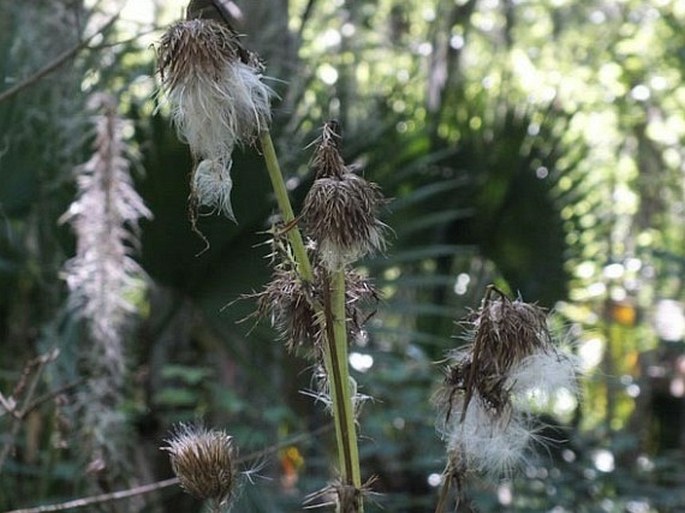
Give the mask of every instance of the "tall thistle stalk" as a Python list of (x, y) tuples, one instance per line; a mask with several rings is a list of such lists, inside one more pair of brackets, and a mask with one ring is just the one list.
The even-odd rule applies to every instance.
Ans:
[[(281, 215), (286, 226), (292, 225), (295, 221), (295, 216), (292, 208), (271, 136), (269, 130), (265, 130), (261, 132), (259, 137), (268, 173)], [(310, 283), (314, 280), (312, 266), (306, 251), (301, 233), (297, 226), (292, 226), (288, 233), (288, 237), (298, 265), (298, 272), (300, 276), (305, 282)]]
[[(194, 227), (198, 210), (207, 208), (235, 220), (230, 202), (232, 155), (234, 146), (259, 141), (283, 221), (282, 227), (274, 231), (274, 276), (263, 292), (256, 294), (259, 314), (271, 314), (291, 350), (305, 346), (324, 371), (322, 389), (318, 394), (330, 407), (334, 420), (341, 476), (319, 494), (333, 492), (338, 511), (363, 512), (362, 496), (366, 487), (362, 484), (357, 437), (356, 415), (361, 401), (348, 369), (348, 333), (360, 330), (360, 302), (377, 299), (373, 287), (349, 267), (359, 258), (383, 247), (384, 226), (376, 217), (376, 211), (385, 201), (378, 187), (353, 173), (346, 167), (340, 154), (340, 135), (336, 122), (325, 123), (312, 164), (317, 178), (306, 198), (301, 217), (295, 218), (268, 127), (270, 89), (261, 81), (263, 68), (258, 58), (244, 48), (214, 2), (193, 0), (188, 8), (187, 19), (172, 26), (163, 36), (158, 49), (159, 68), (163, 89), (171, 104), (173, 118), (182, 139), (188, 142), (196, 163), (191, 179), (191, 220)], [(306, 246), (299, 223), (305, 228), (309, 242)]]
[[(361, 477), (354, 411), (349, 374), (347, 353), (347, 328), (345, 306), (345, 275), (342, 269), (335, 272), (333, 283), (326, 283), (325, 297), (323, 307), (323, 313), (325, 317), (325, 338), (326, 342), (323, 352), (324, 364), (327, 375), (331, 381), (331, 399), (342, 482), (361, 490)], [(298, 267), (299, 276), (305, 283), (312, 283), (314, 279), (313, 270), (299, 229), (295, 224), (295, 218), (269, 131), (264, 131), (259, 135), (267, 168), (284, 222), (288, 227), (288, 236)]]

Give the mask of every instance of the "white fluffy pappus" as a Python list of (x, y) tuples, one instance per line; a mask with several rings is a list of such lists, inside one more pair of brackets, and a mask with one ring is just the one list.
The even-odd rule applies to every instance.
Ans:
[(323, 239), (318, 243), (319, 255), (324, 266), (331, 271), (337, 271), (355, 262), (365, 255), (372, 253), (380, 248), (384, 248), (385, 242), (383, 235), (378, 229), (372, 229), (369, 234), (369, 240), (346, 247), (341, 247), (335, 240), (327, 239)]
[(260, 74), (250, 66), (239, 61), (225, 61), (222, 71), (216, 76), (209, 74), (190, 74), (167, 91), (172, 108), (172, 117), (181, 139), (188, 143), (194, 155), (200, 158), (229, 160), (235, 144), (251, 143), (261, 130), (266, 129), (270, 120), (270, 99), (273, 93), (270, 88), (262, 82)]
[(533, 430), (527, 418), (510, 409), (499, 415), (489, 411), (481, 397), (472, 397), (462, 421), (462, 411), (453, 411), (454, 416), (443, 434), (447, 441), (447, 451), (450, 456), (470, 469), (495, 477), (509, 474), (524, 461), (526, 452), (534, 438)]
[(231, 192), (233, 184), (230, 174), (232, 164), (232, 160), (224, 161), (219, 159), (213, 160), (207, 159), (201, 161), (196, 167), (193, 172), (191, 186), (191, 193), (193, 198), (196, 202), (198, 208), (206, 207), (211, 209), (211, 213), (217, 212), (223, 214), (230, 219), (236, 222), (231, 202)]
[(574, 355), (554, 350), (535, 352), (522, 360), (511, 369), (507, 381), (507, 387), (511, 392), (512, 396), (517, 399), (527, 396), (538, 396), (542, 399), (549, 399), (554, 393), (563, 389), (573, 394), (578, 391), (578, 383), (579, 361)]

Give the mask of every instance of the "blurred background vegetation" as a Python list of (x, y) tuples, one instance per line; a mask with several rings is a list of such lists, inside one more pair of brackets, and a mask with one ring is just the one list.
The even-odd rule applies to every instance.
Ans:
[[(351, 349), (351, 364), (362, 392), (374, 398), (360, 417), (364, 476), (378, 475), (376, 502), (368, 510), (432, 512), (445, 453), (435, 431), (430, 396), (442, 377), (438, 362), (460, 342), (458, 320), (477, 304), (488, 282), (549, 308), (561, 339), (580, 355), (584, 372), (581, 398), (561, 393), (541, 415), (549, 421), (550, 449), (530, 458), (512, 481), (474, 484), (472, 494), (481, 511), (650, 513), (685, 511), (685, 84), (685, 1), (457, 0), (235, 0), (235, 21), (248, 47), (262, 54), (275, 92), (273, 132), (296, 206), (311, 182), (308, 147), (326, 118), (337, 117), (345, 130), (344, 156), (393, 198), (383, 218), (395, 231), (388, 254), (362, 263), (385, 297), (363, 337)], [(199, 220), (210, 249), (192, 232), (187, 213), (189, 154), (170, 126), (166, 106), (157, 102), (153, 44), (166, 26), (182, 15), (184, 2), (167, 0), (0, 0), (0, 393), (0, 512), (124, 489), (171, 477), (167, 457), (158, 450), (173, 423), (201, 419), (232, 434), (245, 456), (272, 446), (277, 449), (245, 465), (260, 468), (255, 484), (245, 484), (235, 511), (297, 511), (304, 497), (326, 483), (334, 450), (321, 407), (300, 391), (311, 388), (309, 363), (286, 353), (267, 322), (237, 324), (255, 305), (235, 298), (261, 288), (269, 277), (264, 233), (275, 210), (262, 159), (253, 148), (245, 148), (235, 161), (233, 203), (239, 225), (215, 216)], [(120, 115), (134, 122), (126, 137), (135, 158), (135, 184), (155, 218), (143, 224), (140, 260), (150, 280), (126, 343), (127, 374), (123, 400), (115, 407), (126, 421), (105, 461), (93, 461), (80, 442), (84, 433), (98, 439), (73, 406), (88, 401), (93, 371), (82, 358), (90, 344), (81, 324), (66, 306), (67, 289), (60, 271), (76, 249), (72, 231), (57, 222), (75, 197), (74, 168), (91, 157), (93, 131), (86, 98), (97, 91), (115, 95)], [(173, 486), (86, 510), (173, 512), (200, 510), (200, 505)], [(113, 406), (99, 404), (104, 416)]]

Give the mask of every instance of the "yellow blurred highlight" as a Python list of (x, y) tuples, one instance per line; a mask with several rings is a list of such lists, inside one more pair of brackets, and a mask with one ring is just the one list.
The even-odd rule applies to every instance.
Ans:
[(636, 325), (637, 321), (637, 310), (634, 305), (628, 302), (613, 302), (610, 307), (610, 318), (619, 325), (632, 327)]
[(285, 490), (290, 490), (294, 488), (299, 478), (299, 472), (304, 465), (304, 458), (296, 446), (290, 446), (280, 451), (279, 456), (282, 471), (281, 484)]

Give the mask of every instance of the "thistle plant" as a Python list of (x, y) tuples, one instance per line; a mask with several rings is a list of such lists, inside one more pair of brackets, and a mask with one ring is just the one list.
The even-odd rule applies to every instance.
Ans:
[[(345, 167), (339, 148), (341, 139), (335, 122), (327, 122), (316, 144), (313, 165), (317, 177), (305, 200), (302, 217), (309, 240), (308, 247), (300, 246), (302, 239), (287, 202), (284, 219), (292, 219), (281, 228), (274, 229), (272, 260), (275, 264), (272, 281), (259, 293), (247, 296), (257, 298), (258, 306), (256, 316), (269, 317), (290, 350), (301, 349), (316, 362), (318, 390), (312, 394), (324, 403), (334, 417), (340, 474), (319, 494), (313, 494), (310, 499), (327, 495), (325, 491), (332, 492), (337, 511), (363, 511), (363, 495), (368, 492), (369, 486), (362, 483), (357, 442), (357, 416), (366, 397), (358, 393), (356, 384), (349, 374), (348, 361), (348, 338), (362, 332), (366, 307), (378, 300), (378, 295), (371, 283), (349, 265), (358, 257), (384, 245), (380, 240), (384, 225), (376, 218), (376, 212), (384, 200), (377, 186), (355, 175)], [(333, 222), (324, 206), (336, 203), (343, 206), (336, 212), (343, 217)], [(285, 190), (280, 173), (271, 173), (277, 189)], [(348, 197), (346, 189), (352, 180), (359, 192)], [(337, 174), (332, 175), (322, 162), (335, 162)], [(321, 180), (336, 182), (327, 187), (318, 187)], [(288, 233), (288, 242), (284, 239), (283, 232)], [(328, 230), (320, 229), (325, 224)]]
[(346, 511), (363, 511), (363, 491), (357, 442), (356, 413), (362, 398), (348, 372), (348, 335), (361, 330), (361, 304), (377, 297), (373, 287), (349, 266), (360, 257), (384, 247), (385, 225), (377, 219), (377, 211), (385, 202), (378, 186), (363, 179), (345, 165), (340, 152), (341, 138), (336, 123), (327, 122), (318, 141), (313, 163), (316, 180), (306, 199), (301, 218), (310, 238), (306, 246), (289, 199), (269, 130), (271, 90), (262, 82), (263, 67), (257, 57), (243, 47), (214, 2), (193, 1), (189, 6), (186, 19), (172, 26), (162, 38), (157, 51), (162, 88), (171, 105), (173, 119), (181, 138), (187, 142), (196, 162), (191, 177), (191, 220), (194, 228), (199, 208), (206, 207), (235, 220), (230, 203), (232, 154), (235, 145), (259, 142), (282, 217), (282, 224), (274, 229), (274, 279), (258, 295), (258, 314), (268, 314), (291, 349), (308, 347), (307, 354), (317, 361), (316, 367), (322, 369), (318, 395), (330, 409), (334, 419), (339, 464), (338, 488), (337, 510)]
[[(215, 1), (192, 0), (186, 20), (173, 25), (162, 38), (158, 51), (162, 88), (171, 104), (173, 120), (181, 136), (189, 145), (196, 162), (191, 178), (191, 220), (194, 227), (198, 208), (206, 207), (236, 220), (230, 204), (232, 153), (236, 145), (259, 144), (282, 218), (271, 230), (273, 277), (261, 292), (243, 295), (257, 300), (256, 317), (268, 317), (290, 350), (297, 351), (314, 361), (316, 390), (312, 395), (321, 400), (333, 415), (338, 455), (338, 472), (324, 489), (310, 495), (307, 501), (333, 505), (338, 512), (361, 512), (372, 480), (362, 483), (357, 437), (357, 417), (364, 398), (348, 371), (348, 340), (363, 330), (365, 305), (379, 299), (371, 283), (352, 268), (357, 259), (384, 250), (388, 228), (378, 217), (386, 201), (379, 187), (363, 178), (343, 160), (341, 131), (336, 121), (326, 121), (316, 142), (311, 165), (314, 181), (306, 196), (300, 217), (295, 217), (269, 131), (271, 90), (262, 82), (263, 67), (258, 57), (244, 48)], [(492, 286), (470, 322), (470, 343), (450, 354), (444, 382), (434, 399), (439, 411), (439, 430), (447, 445), (445, 484), (437, 510), (444, 509), (451, 486), (471, 474), (497, 476), (513, 471), (536, 436), (528, 401), (532, 394), (551, 394), (560, 388), (575, 390), (576, 362), (554, 346), (544, 310), (520, 300), (512, 301)], [(204, 445), (194, 440), (208, 435), (184, 430), (168, 445), (175, 471), (193, 467), (204, 450), (186, 449)], [(190, 479), (182, 479), (183, 486), (194, 495), (224, 503), (231, 494), (212, 484), (209, 492)], [(192, 475), (211, 484), (217, 480), (197, 470)]]
[(541, 308), (518, 299), (513, 301), (497, 289), (490, 286), (480, 307), (466, 323), (470, 329), (467, 337), (469, 343), (450, 354), (443, 383), (435, 396), (435, 403), (438, 410), (438, 428), (446, 443), (448, 460), (444, 476), (443, 491), (437, 511), (444, 511), (450, 486), (454, 481), (460, 489), (464, 479), (473, 474), (497, 477), (510, 474), (524, 459), (533, 442), (541, 442), (535, 433), (538, 427), (530, 409), (531, 401), (537, 396), (550, 397), (561, 388), (576, 393), (578, 367), (574, 358), (556, 347), (547, 325), (547, 315)]

